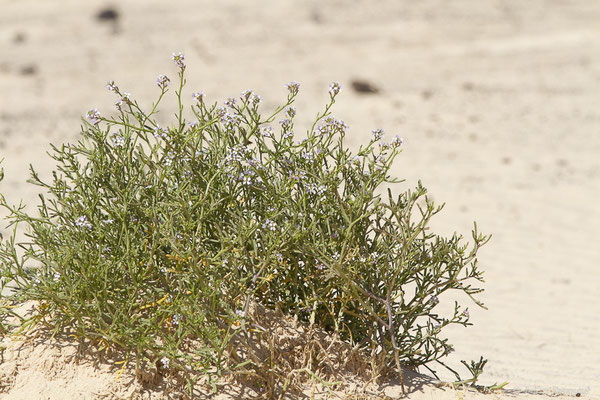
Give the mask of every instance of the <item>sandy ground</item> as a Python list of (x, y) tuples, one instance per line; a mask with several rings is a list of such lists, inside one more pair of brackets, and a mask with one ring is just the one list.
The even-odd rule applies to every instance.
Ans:
[[(188, 92), (202, 89), (211, 100), (221, 100), (250, 88), (264, 96), (266, 109), (275, 105), (286, 96), (284, 84), (294, 79), (302, 83), (298, 120), (308, 123), (327, 99), (327, 84), (336, 79), (345, 86), (334, 113), (350, 125), (349, 142), (355, 147), (368, 141), (371, 129), (380, 127), (406, 138), (405, 150), (396, 164), (396, 175), (407, 179), (398, 189), (405, 190), (421, 178), (436, 201), (448, 203), (433, 225), (441, 233), (468, 232), (474, 221), (494, 238), (481, 254), (487, 289), (482, 298), (490, 311), (470, 308), (474, 327), (448, 332), (456, 348), (453, 362), (488, 357), (489, 365), (481, 383), (508, 381), (513, 392), (493, 395), (499, 398), (542, 396), (538, 393), (600, 398), (600, 249), (600, 211), (596, 204), (600, 191), (600, 3), (588, 0), (503, 0), (345, 1), (221, 0), (217, 2), (190, 0), (134, 0), (117, 3), (118, 21), (98, 21), (95, 14), (110, 3), (93, 0), (0, 0), (0, 149), (6, 174), (0, 189), (10, 199), (36, 203), (36, 188), (25, 183), (29, 162), (47, 176), (53, 163), (45, 154), (49, 144), (77, 140), (81, 116), (92, 107), (109, 114), (114, 99), (103, 87), (110, 79), (147, 104), (158, 94), (154, 81), (159, 73), (176, 74), (169, 55), (174, 51), (185, 51), (188, 68)], [(366, 80), (381, 90), (368, 96), (351, 90), (352, 79)], [(431, 392), (429, 386), (411, 396), (461, 398), (464, 394)], [(59, 393), (56, 397), (46, 391), (43, 398), (70, 398)], [(7, 398), (33, 398), (25, 392)]]

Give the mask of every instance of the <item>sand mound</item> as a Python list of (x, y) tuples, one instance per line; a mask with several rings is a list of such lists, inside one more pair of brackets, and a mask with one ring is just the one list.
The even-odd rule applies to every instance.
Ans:
[[(369, 370), (372, 366), (366, 357), (357, 348), (325, 332), (302, 324), (292, 318), (258, 305), (251, 305), (248, 315), (248, 334), (243, 336), (241, 325), (229, 348), (240, 349), (231, 353), (230, 363), (235, 365), (246, 359), (252, 360), (251, 366), (238, 369), (238, 373), (226, 375), (218, 384), (220, 396), (224, 398), (257, 397), (272, 398), (281, 396), (283, 386), (287, 387), (290, 396), (298, 396), (302, 391), (319, 392), (330, 392), (333, 387), (339, 392), (364, 393), (373, 374)], [(42, 328), (21, 337), (5, 336), (2, 340), (3, 355), (0, 376), (0, 397), (4, 399), (60, 398), (97, 399), (166, 399), (187, 398), (184, 381), (180, 376), (152, 366), (146, 367), (144, 371), (136, 370), (134, 362), (125, 363), (126, 355), (100, 351), (71, 335), (52, 336)], [(201, 383), (196, 389), (194, 397), (213, 397), (209, 386)], [(379, 367), (375, 373), (380, 374), (383, 369)]]
[[(382, 367), (374, 370), (370, 359), (358, 349), (330, 334), (304, 325), (290, 317), (254, 304), (249, 310), (249, 335), (234, 341), (233, 345), (244, 350), (232, 352), (231, 363), (250, 358), (256, 367), (240, 369), (240, 374), (226, 376), (216, 384), (217, 393), (201, 380), (190, 397), (185, 390), (185, 383), (180, 377), (152, 366), (143, 371), (136, 370), (134, 362), (124, 363), (125, 355), (100, 351), (70, 335), (52, 336), (42, 328), (23, 336), (3, 336), (0, 341), (0, 400), (28, 399), (104, 399), (108, 400), (125, 399), (213, 399), (280, 398), (284, 384), (288, 389), (283, 398), (389, 399), (402, 397), (400, 382), (390, 374), (385, 375)], [(467, 388), (454, 388), (417, 373), (404, 371), (408, 399), (490, 399), (517, 398), (538, 399), (564, 397), (542, 392), (499, 391), (486, 395)]]

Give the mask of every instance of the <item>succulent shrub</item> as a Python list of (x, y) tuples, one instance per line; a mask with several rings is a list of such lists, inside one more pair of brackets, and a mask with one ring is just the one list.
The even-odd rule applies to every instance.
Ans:
[(440, 362), (453, 348), (439, 333), (450, 324), (469, 325), (468, 310), (456, 303), (452, 313), (442, 316), (435, 308), (447, 291), (456, 290), (472, 296), (482, 291), (476, 254), (489, 238), (474, 231), (470, 248), (458, 234), (446, 239), (427, 230), (430, 219), (441, 210), (428, 198), (423, 185), (396, 195), (381, 192), (381, 187), (400, 182), (390, 175), (390, 167), (403, 146), (399, 136), (385, 144), (383, 129), (374, 130), (369, 142), (354, 152), (343, 145), (348, 126), (330, 113), (341, 88), (336, 82), (329, 87), (329, 101), (301, 136), (295, 123), (298, 82), (288, 83), (286, 102), (265, 117), (261, 114), (261, 97), (249, 90), (220, 104), (209, 104), (201, 91), (193, 94), (192, 114), (184, 112), (182, 93), (185, 83), (184, 54), (173, 54), (179, 77), (175, 90), (178, 108), (173, 125), (162, 127), (156, 120), (159, 103), (170, 88), (170, 79), (162, 74), (157, 80), (160, 94), (149, 110), (143, 110), (136, 100), (110, 82), (107, 87), (117, 96), (116, 116), (104, 116), (94, 109), (88, 112), (79, 143), (52, 147), (51, 157), (58, 163), (49, 183), (41, 179), (32, 166), (30, 182), (44, 190), (35, 216), (1, 198), (0, 205), (9, 210), (9, 222), (17, 232), (24, 224), (27, 240), (17, 242), (14, 235), (6, 239), (0, 251), (1, 285), (14, 288), (8, 302), (36, 301), (34, 314), (21, 322), (32, 326), (42, 323), (56, 331), (67, 330), (104, 348), (124, 349), (137, 364), (152, 363), (165, 370), (217, 375), (256, 368), (253, 359), (231, 364), (234, 339), (254, 326), (247, 310), (254, 303), (292, 315), (300, 321), (330, 331), (368, 351), (383, 369), (399, 371)]

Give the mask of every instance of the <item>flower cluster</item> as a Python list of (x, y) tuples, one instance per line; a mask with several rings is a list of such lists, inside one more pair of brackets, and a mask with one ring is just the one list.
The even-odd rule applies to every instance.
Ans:
[(159, 88), (163, 89), (167, 87), (170, 80), (166, 75), (159, 75), (157, 78), (156, 82), (159, 87)]
[(230, 108), (234, 108), (236, 103), (236, 99), (231, 97), (229, 98), (228, 98), (224, 104), (228, 107)]
[(375, 141), (379, 141), (385, 134), (386, 133), (382, 130), (384, 129), (376, 129), (372, 131), (373, 140)]
[(192, 95), (192, 96), (196, 101), (200, 103), (202, 102), (204, 97), (204, 93), (201, 91), (197, 92), (194, 92)]
[(262, 136), (265, 137), (273, 137), (273, 132), (274, 134), (273, 128), (269, 126), (265, 126), (260, 129), (260, 131)]
[(277, 224), (273, 221), (269, 219), (267, 219), (263, 222), (262, 227), (264, 229), (266, 229), (272, 231), (276, 231)]
[(294, 96), (298, 94), (300, 85), (298, 82), (293, 81), (286, 84), (286, 86), (291, 96)]
[(122, 135), (118, 134), (114, 134), (116, 135), (113, 135), (113, 142), (114, 146), (119, 147), (124, 147), (125, 145), (125, 139)]
[(173, 53), (172, 55), (172, 59), (177, 66), (182, 69), (186, 68), (185, 67), (184, 61), (185, 59), (185, 54), (184, 54), (180, 52), (178, 53)]
[(155, 128), (153, 133), (154, 137), (158, 139), (159, 138), (166, 140), (168, 137), (168, 130), (157, 125)]
[(403, 138), (402, 138), (397, 135), (392, 139), (391, 144), (393, 147), (397, 147), (401, 146), (404, 142)]
[(318, 185), (314, 183), (308, 183), (306, 186), (306, 191), (311, 194), (319, 196), (321, 196), (325, 193), (326, 189), (327, 188), (323, 185)]
[(88, 111), (86, 115), (87, 118), (92, 124), (97, 125), (101, 120), (101, 119), (100, 115), (97, 109), (92, 109)]
[(92, 227), (91, 223), (88, 221), (87, 216), (83, 215), (78, 218), (75, 223), (80, 229), (85, 229), (90, 230)]
[(118, 88), (115, 83), (115, 82), (111, 80), (106, 84), (106, 88), (110, 91), (117, 93), (118, 92)]
[(329, 88), (329, 92), (332, 98), (336, 96), (340, 93), (341, 89), (341, 84), (338, 82), (334, 82), (330, 84)]
[(324, 136), (336, 134), (345, 134), (349, 126), (344, 121), (336, 119), (332, 116), (325, 117), (324, 123), (318, 126), (316, 130), (316, 133)]

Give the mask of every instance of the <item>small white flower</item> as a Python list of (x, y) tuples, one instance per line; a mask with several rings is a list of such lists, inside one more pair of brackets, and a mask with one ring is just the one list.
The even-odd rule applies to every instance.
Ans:
[(113, 137), (113, 142), (114, 146), (119, 147), (124, 147), (125, 145), (125, 138), (122, 136), (118, 134), (115, 134)]
[(165, 88), (167, 87), (170, 80), (166, 75), (159, 75), (157, 78), (156, 82), (159, 87), (161, 88)]
[(113, 80), (112, 80), (108, 82), (106, 86), (109, 91), (116, 92), (118, 89)]
[(267, 126), (261, 128), (261, 133), (263, 137), (272, 137), (273, 135), (273, 128), (269, 126)]
[(168, 136), (168, 130), (157, 125), (155, 129), (153, 134), (155, 138), (159, 138), (166, 139)]
[(329, 92), (332, 97), (336, 96), (341, 90), (341, 86), (339, 82), (334, 82), (332, 83), (331, 83), (329, 88)]
[(170, 359), (165, 356), (160, 360), (163, 367), (163, 368), (168, 369), (170, 364)]
[(381, 129), (376, 129), (372, 131), (373, 138), (374, 138), (373, 140), (377, 141), (381, 139), (385, 134), (385, 132)]
[(84, 215), (85, 216), (80, 216), (76, 221), (75, 223), (79, 228), (84, 229), (84, 228), (89, 230), (90, 228), (91, 230), (92, 226), (87, 219), (88, 218)]
[(95, 125), (99, 123), (101, 120), (100, 114), (99, 114), (98, 110), (94, 108), (94, 109), (89, 110), (86, 115), (87, 119), (93, 124)]
[(287, 84), (286, 85), (286, 86), (291, 95), (295, 95), (298, 94), (300, 85), (298, 82), (293, 81)]
[(174, 326), (175, 325), (179, 325), (179, 324), (182, 319), (182, 315), (180, 314), (174, 314), (171, 319)]
[(184, 68), (185, 66), (186, 65), (182, 62), (185, 60), (185, 54), (184, 54), (180, 52), (178, 53), (173, 53), (172, 55), (172, 59), (179, 68)]
[(192, 96), (196, 101), (201, 102), (202, 102), (204, 97), (204, 93), (202, 91), (198, 91), (193, 93)]
[(265, 229), (272, 231), (275, 231), (277, 227), (277, 224), (273, 221), (269, 219), (266, 219), (262, 225), (262, 228)]
[(397, 135), (392, 139), (391, 144), (393, 147), (397, 147), (401, 146), (404, 142), (403, 138), (402, 138)]

